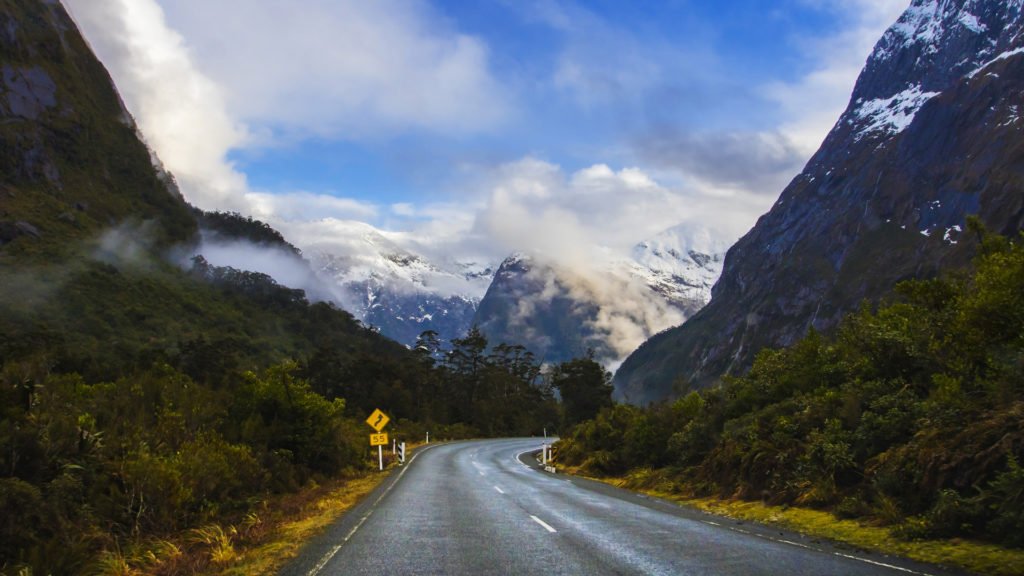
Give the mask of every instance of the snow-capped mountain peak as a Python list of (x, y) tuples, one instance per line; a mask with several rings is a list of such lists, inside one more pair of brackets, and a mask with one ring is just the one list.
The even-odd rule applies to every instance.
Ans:
[(720, 275), (725, 254), (729, 245), (714, 231), (704, 228), (693, 228), (688, 225), (681, 225), (664, 231), (650, 239), (638, 243), (633, 250), (630, 268), (633, 275), (641, 278), (653, 289), (673, 302), (687, 302), (691, 308), (696, 301), (702, 305), (711, 299), (711, 288)]
[(990, 63), (1006, 56), (1017, 36), (1005, 32), (1020, 28), (1024, 0), (1005, 0), (1002, 7), (982, 0), (914, 0), (898, 21), (889, 28), (877, 43), (855, 88), (853, 104), (845, 122), (854, 129), (854, 139), (859, 140), (867, 136), (887, 138), (898, 134), (908, 127), (922, 106), (950, 86), (955, 79), (976, 74)]

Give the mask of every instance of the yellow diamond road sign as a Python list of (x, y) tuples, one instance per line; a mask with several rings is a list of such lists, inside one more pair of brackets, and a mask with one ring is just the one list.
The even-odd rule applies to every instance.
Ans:
[(380, 433), (376, 434), (370, 434), (370, 446), (385, 446), (389, 443), (388, 434), (386, 433)]
[(374, 411), (366, 421), (374, 429), (379, 432), (387, 425), (390, 418), (379, 409), (375, 409)]

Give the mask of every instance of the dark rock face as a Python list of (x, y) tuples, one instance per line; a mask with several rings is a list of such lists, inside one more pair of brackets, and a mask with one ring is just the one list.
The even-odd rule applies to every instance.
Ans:
[(538, 358), (548, 362), (560, 362), (580, 357), (592, 350), (597, 360), (608, 365), (616, 365), (646, 337), (682, 321), (704, 306), (710, 298), (710, 289), (719, 275), (726, 246), (710, 230), (682, 225), (666, 230), (635, 245), (630, 256), (589, 262), (593, 269), (584, 269), (540, 255), (513, 255), (502, 264), (479, 305), (474, 321), (491, 342), (525, 346)]
[(22, 236), (29, 236), (35, 238), (40, 238), (40, 233), (38, 229), (30, 223), (19, 221), (17, 222), (0, 222), (0, 245), (6, 244)]
[[(133, 122), (125, 116), (123, 105), (109, 75), (92, 53), (62, 5), (56, 0), (5, 0), (0, 3), (0, 187), (13, 199), (5, 203), (11, 221), (24, 220), (46, 233), (41, 236), (22, 230), (16, 236), (8, 226), (6, 248), (15, 250), (26, 238), (41, 239), (47, 251), (65, 237), (96, 234), (111, 223), (128, 219), (160, 221), (156, 241), (162, 246), (191, 239), (197, 227), (183, 200), (169, 189), (154, 168), (151, 153), (139, 139)], [(83, 213), (76, 220), (61, 216), (79, 209)]]
[(10, 115), (16, 116), (31, 120), (36, 120), (42, 112), (56, 105), (56, 85), (44, 70), (38, 67), (17, 68), (9, 65), (4, 65), (0, 70), (6, 97), (6, 109)]
[(542, 362), (555, 363), (582, 356), (591, 348), (599, 357), (606, 356), (611, 352), (598, 335), (586, 328), (589, 320), (597, 315), (598, 308), (595, 304), (574, 299), (569, 288), (561, 283), (556, 272), (552, 267), (522, 255), (513, 255), (502, 263), (476, 312), (474, 322), (492, 345), (501, 343), (523, 345)]
[(477, 303), (473, 298), (457, 295), (446, 296), (421, 292), (406, 293), (372, 281), (364, 281), (345, 287), (354, 295), (358, 294), (366, 303), (361, 316), (364, 323), (378, 328), (380, 333), (410, 347), (415, 345), (417, 338), (426, 330), (437, 332), (440, 341), (445, 342), (465, 336), (471, 327)]
[(791, 182), (771, 210), (727, 254), (722, 277), (714, 287), (710, 304), (682, 326), (653, 337), (629, 357), (615, 376), (617, 390), (631, 402), (644, 403), (679, 393), (674, 384), (705, 386), (725, 373), (746, 371), (758, 349), (792, 344), (811, 328), (827, 330), (865, 299), (877, 300), (903, 279), (933, 275), (945, 268), (962, 266), (969, 261), (971, 239), (962, 235), (967, 215), (978, 214), (993, 231), (1013, 235), (1024, 226), (1024, 74), (1024, 36), (1021, 0), (917, 0), (881, 38), (858, 80), (847, 109), (802, 173)]

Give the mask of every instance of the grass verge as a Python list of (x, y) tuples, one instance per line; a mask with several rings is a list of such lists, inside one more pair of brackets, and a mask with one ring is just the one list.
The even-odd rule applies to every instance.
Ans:
[[(295, 502), (285, 504), (284, 508), (293, 512), (286, 514), (267, 531), (264, 536), (240, 553), (238, 559), (226, 566), (218, 567), (214, 563), (209, 570), (201, 572), (202, 576), (243, 576), (276, 574), (285, 563), (294, 558), (309, 539), (318, 535), (371, 492), (386, 478), (387, 474), (375, 470), (340, 481), (335, 485), (309, 493), (301, 493), (292, 497), (302, 505), (296, 506)], [(395, 458), (385, 453), (385, 470), (396, 466)], [(421, 442), (407, 444), (408, 458), (420, 447)]]
[(929, 540), (903, 540), (893, 535), (891, 527), (873, 526), (853, 520), (840, 520), (830, 512), (797, 507), (767, 505), (763, 503), (713, 498), (696, 498), (688, 496), (674, 484), (659, 476), (657, 471), (641, 471), (628, 476), (612, 477), (593, 477), (583, 473), (579, 468), (561, 466), (558, 470), (671, 501), (724, 517), (780, 527), (810, 536), (848, 545), (864, 550), (907, 558), (912, 560), (964, 569), (974, 573), (998, 576), (1024, 576), (1024, 551), (963, 539)]
[(306, 501), (299, 510), (283, 516), (269, 528), (264, 536), (246, 548), (238, 551), (238, 558), (226, 566), (219, 566), (213, 562), (203, 574), (207, 575), (230, 576), (267, 575), (274, 574), (288, 561), (296, 557), (301, 549), (309, 539), (319, 534), (379, 485), (386, 475), (378, 471), (358, 477), (348, 479), (325, 490), (316, 490), (311, 494), (298, 494), (295, 499)]

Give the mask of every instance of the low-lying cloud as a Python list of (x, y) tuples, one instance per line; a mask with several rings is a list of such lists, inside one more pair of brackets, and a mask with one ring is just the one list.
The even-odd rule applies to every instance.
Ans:
[(223, 240), (204, 232), (202, 241), (182, 263), (187, 269), (190, 265), (188, 261), (192, 255), (200, 255), (212, 266), (228, 267), (266, 274), (284, 286), (304, 290), (308, 299), (312, 301), (341, 301), (341, 290), (322, 281), (314, 272), (306, 261), (289, 250), (280, 247), (259, 245), (243, 240)]

